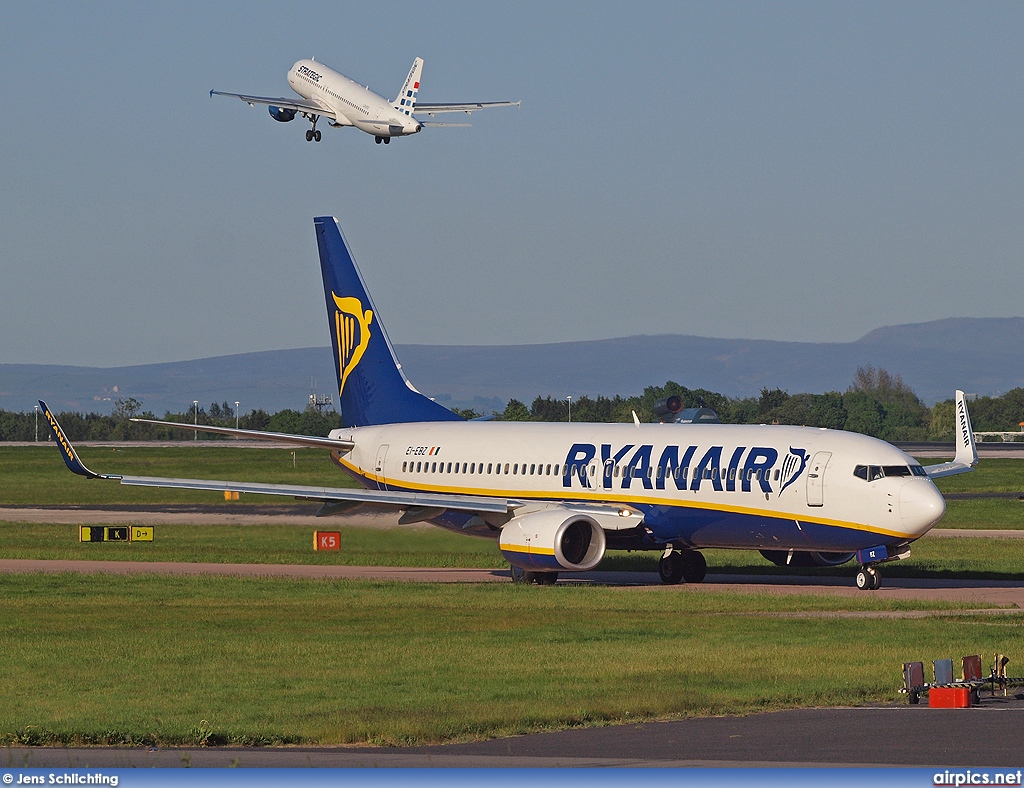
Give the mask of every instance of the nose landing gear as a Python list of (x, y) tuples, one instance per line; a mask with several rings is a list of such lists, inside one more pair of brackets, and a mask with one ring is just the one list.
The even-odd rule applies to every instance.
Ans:
[(864, 565), (858, 572), (856, 576), (856, 584), (859, 590), (877, 590), (881, 587), (882, 577), (881, 573), (875, 565)]

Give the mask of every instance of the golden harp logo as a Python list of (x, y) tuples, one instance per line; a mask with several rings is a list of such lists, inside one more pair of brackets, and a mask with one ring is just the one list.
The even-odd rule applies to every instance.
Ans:
[(364, 310), (359, 299), (354, 297), (341, 297), (331, 292), (336, 305), (335, 320), (338, 365), (340, 373), (339, 397), (343, 391), (348, 377), (358, 365), (369, 343), (370, 337), (370, 326), (373, 316), (372, 310)]

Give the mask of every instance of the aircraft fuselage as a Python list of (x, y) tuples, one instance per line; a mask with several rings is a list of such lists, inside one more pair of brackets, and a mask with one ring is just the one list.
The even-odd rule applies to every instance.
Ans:
[(407, 111), (396, 109), (387, 99), (344, 75), (316, 61), (304, 59), (296, 62), (289, 71), (287, 77), (289, 85), (302, 98), (320, 103), (333, 110), (337, 119), (331, 123), (335, 126), (353, 126), (367, 133), (383, 138), (412, 135), (422, 130), (422, 125)]
[[(919, 538), (940, 520), (945, 509), (941, 494), (916, 460), (884, 441), (853, 433), (804, 427), (753, 425), (611, 424), (534, 424), (499, 422), (422, 422), (335, 430), (330, 437), (354, 441), (353, 451), (333, 454), (333, 460), (370, 489), (435, 492), (505, 497), (522, 501), (596, 503), (627, 507), (642, 513), (644, 531), (629, 536), (637, 549), (671, 543), (678, 547), (816, 551), (854, 551), (880, 545), (899, 546)], [(464, 532), (495, 536), (501, 522), (474, 522), (456, 512), (431, 521)]]

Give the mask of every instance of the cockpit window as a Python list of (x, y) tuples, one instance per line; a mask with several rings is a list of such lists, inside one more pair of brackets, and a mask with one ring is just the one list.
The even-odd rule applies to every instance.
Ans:
[(857, 465), (854, 471), (854, 475), (859, 478), (869, 481), (874, 481), (883, 478), (882, 466), (877, 466)]
[(903, 466), (899, 465), (887, 466), (857, 465), (853, 471), (855, 477), (868, 481), (874, 481), (886, 477), (928, 476), (926, 472), (920, 465)]

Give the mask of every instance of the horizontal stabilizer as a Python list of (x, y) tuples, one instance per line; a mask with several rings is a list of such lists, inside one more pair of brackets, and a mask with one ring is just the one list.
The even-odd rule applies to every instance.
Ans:
[(453, 103), (418, 103), (415, 108), (416, 113), (423, 113), (432, 115), (438, 113), (463, 112), (469, 113), (487, 108), (506, 106), (512, 106), (519, 107), (521, 102), (501, 101), (497, 102)]
[(289, 444), (343, 451), (349, 451), (355, 446), (352, 441), (318, 437), (220, 427), (136, 418), (131, 418), (133, 422), (157, 425), (183, 429), (195, 432), (203, 432), (227, 435), (242, 438), (280, 442)]

